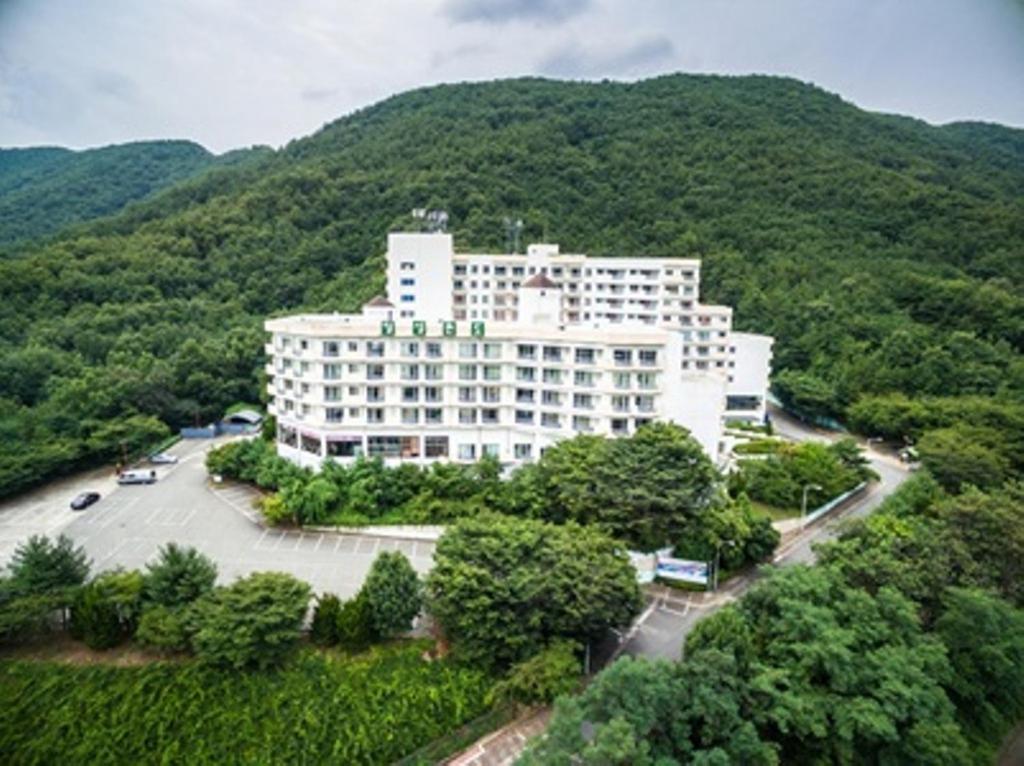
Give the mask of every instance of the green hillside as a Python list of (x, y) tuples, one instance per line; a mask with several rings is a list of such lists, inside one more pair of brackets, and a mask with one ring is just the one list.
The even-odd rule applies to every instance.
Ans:
[(402, 94), (350, 115), (278, 151), (184, 181), (112, 217), (70, 230), (49, 243), (25, 246), (0, 266), (0, 450), (0, 491), (11, 491), (57, 469), (115, 454), (127, 429), (158, 430), (143, 414), (175, 426), (209, 417), (231, 402), (257, 398), (262, 360), (261, 318), (295, 308), (350, 310), (383, 286), (382, 252), (387, 231), (409, 225), (409, 209), (424, 206), (448, 209), (458, 248), (502, 248), (504, 215), (525, 219), (524, 241), (558, 241), (565, 249), (599, 255), (701, 256), (705, 263), (704, 300), (734, 304), (738, 327), (776, 334), (776, 376), (779, 395), (809, 413), (847, 418), (863, 429), (895, 436), (970, 426), (984, 458), (993, 458), (997, 477), (1019, 471), (1024, 450), (1024, 162), (1024, 131), (973, 123), (936, 128), (908, 118), (867, 113), (819, 89), (786, 78), (674, 76), (635, 83), (568, 83), (532, 79), (434, 87)]
[(215, 157), (198, 144), (185, 141), (151, 141), (110, 146), (98, 149), (79, 151), (48, 147), (23, 149), (0, 149), (0, 245), (50, 234), (67, 225), (115, 213), (129, 203), (193, 175), (215, 163)]

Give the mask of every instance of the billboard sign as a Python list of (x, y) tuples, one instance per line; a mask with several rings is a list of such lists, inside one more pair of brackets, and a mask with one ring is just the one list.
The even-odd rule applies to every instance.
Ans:
[(658, 556), (656, 567), (656, 576), (663, 578), (705, 585), (709, 584), (709, 567), (707, 562), (702, 562)]

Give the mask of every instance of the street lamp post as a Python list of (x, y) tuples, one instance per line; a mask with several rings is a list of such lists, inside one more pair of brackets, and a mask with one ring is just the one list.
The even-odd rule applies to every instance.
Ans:
[(806, 525), (806, 512), (808, 493), (811, 490), (822, 491), (823, 487), (816, 484), (808, 484), (803, 487), (801, 509), (801, 529)]

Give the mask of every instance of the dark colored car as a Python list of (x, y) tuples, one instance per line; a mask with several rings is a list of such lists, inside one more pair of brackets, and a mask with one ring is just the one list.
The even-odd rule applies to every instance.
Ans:
[(84, 492), (75, 497), (70, 504), (71, 509), (76, 510), (83, 510), (98, 501), (101, 497), (99, 493), (95, 492)]

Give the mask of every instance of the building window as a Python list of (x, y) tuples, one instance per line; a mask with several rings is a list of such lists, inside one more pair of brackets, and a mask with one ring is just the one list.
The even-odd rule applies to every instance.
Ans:
[(326, 421), (329, 423), (339, 423), (343, 421), (343, 408), (330, 407), (326, 409)]
[(532, 445), (528, 443), (518, 443), (514, 445), (514, 457), (518, 460), (529, 460), (532, 455)]
[(589, 394), (577, 394), (579, 393), (573, 395), (573, 406), (578, 409), (593, 409), (593, 396)]
[(351, 437), (343, 437), (339, 439), (333, 439), (328, 437), (326, 444), (326, 453), (328, 457), (352, 458), (362, 454), (363, 451), (361, 438)]
[(414, 364), (403, 364), (401, 367), (401, 379), (408, 381), (419, 380), (419, 366)]
[(543, 346), (543, 360), (547, 362), (561, 362), (562, 358), (562, 349), (554, 346)]
[(321, 454), (321, 442), (319, 438), (310, 436), (304, 434), (301, 436), (300, 445), (302, 450), (309, 453), (319, 455)]
[(415, 270), (415, 263), (413, 262), (404, 261), (400, 263), (400, 270), (404, 271), (408, 271)]
[(499, 414), (499, 410), (496, 408), (483, 408), (481, 411), (481, 422), (484, 424), (491, 425), (498, 424), (500, 419)]
[(469, 365), (463, 364), (459, 366), (459, 380), (467, 381), (476, 380), (477, 374), (477, 369), (476, 365), (469, 364)]
[(534, 391), (530, 389), (516, 389), (516, 403), (530, 404), (534, 403)]
[(424, 401), (432, 403), (440, 402), (442, 399), (441, 388), (432, 386), (423, 388)]
[(400, 345), (400, 352), (402, 356), (409, 357), (417, 357), (419, 353), (419, 343), (414, 341), (403, 341)]
[(500, 388), (492, 386), (482, 387), (482, 401), (489, 403), (499, 403), (501, 398), (500, 393)]
[(404, 277), (400, 279), (400, 286), (413, 286), (415, 283), (415, 279), (410, 277)]
[(380, 358), (384, 356), (385, 349), (385, 345), (383, 341), (368, 341), (366, 344), (367, 357)]
[(657, 363), (657, 350), (643, 349), (638, 351), (638, 355), (639, 361), (642, 366), (655, 366)]
[(426, 424), (436, 425), (443, 423), (443, 411), (439, 408), (426, 408), (424, 414), (424, 420)]
[(516, 367), (516, 379), (520, 381), (531, 382), (535, 381), (535, 369), (526, 367)]
[(616, 395), (611, 398), (612, 404), (612, 409), (616, 412), (629, 412), (629, 396)]
[(614, 349), (613, 356), (615, 365), (620, 366), (629, 366), (632, 362), (632, 353), (630, 350), (622, 349)]
[(497, 343), (485, 343), (483, 346), (483, 354), (485, 359), (501, 359), (501, 344)]
[(367, 408), (366, 413), (367, 419), (367, 423), (374, 424), (382, 424), (384, 421), (384, 408)]
[(615, 373), (614, 375), (613, 382), (616, 389), (629, 389), (631, 377), (629, 373)]
[(501, 381), (501, 369), (500, 365), (483, 365), (483, 379), (487, 381)]
[(549, 368), (545, 368), (543, 371), (543, 382), (545, 383), (559, 385), (562, 381), (562, 371), (557, 369)]
[(472, 403), (476, 401), (476, 389), (473, 387), (466, 387), (464, 386), (459, 388), (458, 393), (458, 401), (464, 403)]
[(593, 430), (590, 418), (585, 416), (573, 416), (573, 430), (580, 432), (590, 432)]
[(337, 357), (340, 353), (340, 344), (335, 341), (325, 341), (323, 344), (323, 355), (326, 357)]
[(474, 408), (460, 408), (458, 418), (459, 424), (464, 425), (471, 425), (477, 423), (477, 410)]
[(635, 397), (634, 402), (638, 411), (643, 412), (652, 412), (654, 409), (654, 397), (650, 395), (640, 395)]
[(561, 404), (561, 397), (560, 393), (548, 390), (544, 390), (542, 393), (542, 404), (550, 406), (557, 406)]
[(517, 347), (517, 358), (525, 360), (534, 360), (536, 357), (536, 346), (520, 344)]
[(655, 388), (656, 382), (656, 375), (652, 373), (637, 373), (637, 386), (641, 389), (651, 389)]
[(379, 386), (368, 386), (366, 389), (366, 401), (370, 403), (379, 403), (384, 401), (384, 397), (383, 388)]
[(369, 457), (394, 458), (400, 457), (402, 449), (402, 438), (397, 436), (374, 436), (372, 435), (367, 437), (367, 453)]
[(443, 377), (442, 370), (442, 366), (437, 364), (423, 364), (424, 378), (427, 380), (441, 380)]
[(576, 386), (587, 387), (593, 387), (595, 384), (595, 374), (591, 372), (581, 371), (576, 371), (574, 374), (574, 382)]
[(367, 380), (384, 380), (384, 366), (380, 364), (367, 364), (367, 372), (366, 376)]
[(524, 410), (515, 410), (515, 422), (522, 425), (534, 423), (534, 414), (532, 411)]
[(615, 418), (611, 420), (611, 430), (614, 435), (625, 435), (628, 431), (628, 420), (623, 418)]
[(500, 457), (500, 444), (484, 444), (482, 447), (482, 452), (483, 456), (496, 458)]
[(419, 389), (416, 387), (402, 387), (402, 401), (408, 403), (418, 402), (419, 397)]
[(471, 444), (460, 444), (458, 448), (458, 457), (460, 460), (469, 461), (476, 459), (476, 452), (475, 445)]
[(476, 358), (477, 354), (477, 344), (473, 342), (460, 342), (458, 348), (459, 358)]
[(404, 303), (415, 302), (415, 296), (411, 294), (402, 294), (400, 297), (400, 301)]
[(575, 362), (578, 364), (594, 364), (596, 357), (595, 350), (588, 348), (575, 348)]
[(428, 342), (426, 345), (426, 356), (430, 358), (440, 358), (442, 355), (442, 344), (439, 342)]
[(401, 417), (403, 425), (414, 425), (419, 423), (419, 410), (416, 408), (402, 408)]
[(559, 415), (554, 413), (542, 413), (541, 420), (541, 425), (550, 428), (559, 428), (561, 425), (561, 420)]
[(336, 402), (341, 400), (341, 388), (338, 386), (325, 386), (323, 390), (324, 392), (324, 402)]
[(323, 364), (323, 376), (325, 380), (337, 380), (341, 378), (343, 365), (339, 364)]
[(426, 436), (424, 440), (424, 445), (425, 457), (432, 458), (448, 457), (449, 453), (449, 437), (445, 436)]

